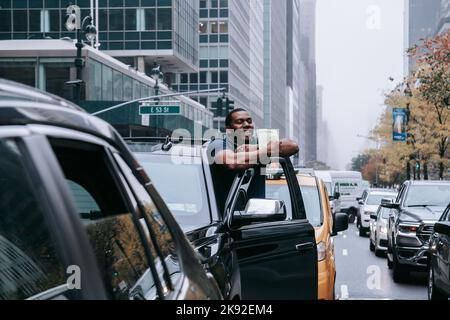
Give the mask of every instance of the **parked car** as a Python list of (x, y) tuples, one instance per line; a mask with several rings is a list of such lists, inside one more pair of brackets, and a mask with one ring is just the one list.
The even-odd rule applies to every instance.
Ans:
[(388, 248), (387, 255), (388, 267), (393, 270), (393, 277), (395, 282), (401, 281), (407, 277), (410, 271), (427, 271), (429, 261), (428, 257), (429, 253), (429, 241), (434, 229), (434, 224), (438, 221), (450, 200), (450, 181), (407, 181), (402, 186), (395, 203), (389, 204), (383, 204), (384, 207), (391, 209), (388, 225)]
[[(318, 254), (318, 300), (335, 300), (335, 288), (336, 270), (333, 238), (337, 233), (348, 229), (348, 215), (341, 213), (332, 214), (329, 200), (325, 185), (321, 179), (312, 176), (304, 175), (297, 175), (305, 206), (307, 218), (314, 227)], [(283, 179), (266, 180), (268, 197), (288, 201), (288, 188), (287, 181)]]
[(0, 79), (0, 299), (129, 299), (133, 300), (208, 299), (218, 300), (222, 298), (214, 278), (205, 272), (192, 247), (165, 204), (116, 131), (107, 123), (90, 115), (71, 103), (32, 88)]
[(430, 241), (430, 258), (428, 284), (428, 296), (429, 300), (448, 300), (450, 296), (450, 203), (440, 219), (435, 225), (433, 234)]
[(389, 217), (390, 209), (380, 206), (379, 206), (376, 214), (371, 214), (370, 231), (370, 250), (375, 253), (376, 256), (381, 256), (387, 252), (387, 246), (388, 241), (387, 232), (387, 226)]
[(307, 221), (301, 191), (297, 182), (294, 169), (289, 159), (278, 159), (281, 167), (281, 175), (285, 176), (289, 186), (286, 201), (279, 199), (267, 199), (264, 182), (269, 175), (261, 177), (254, 168), (237, 173), (228, 196), (218, 195), (215, 188), (222, 182), (214, 179), (214, 168), (209, 164), (207, 151), (209, 143), (186, 141), (181, 144), (171, 141), (155, 144), (154, 139), (145, 139), (131, 138), (127, 140), (139, 161), (146, 170), (196, 249), (206, 269), (213, 274), (225, 299), (235, 300), (240, 299), (317, 299), (317, 251), (313, 226)]
[(357, 222), (357, 226), (359, 230), (359, 235), (362, 237), (366, 236), (370, 229), (371, 215), (374, 215), (377, 211), (383, 199), (390, 200), (395, 200), (398, 194), (397, 192), (394, 192), (383, 189), (369, 189), (363, 193), (363, 197), (358, 200), (360, 206), (358, 212)]

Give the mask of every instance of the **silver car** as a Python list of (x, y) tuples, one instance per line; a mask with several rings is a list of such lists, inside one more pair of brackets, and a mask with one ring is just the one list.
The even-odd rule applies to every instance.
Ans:
[(397, 193), (389, 190), (383, 189), (371, 189), (364, 193), (363, 198), (359, 200), (360, 207), (357, 219), (357, 228), (358, 226), (360, 236), (365, 237), (370, 230), (370, 216), (375, 214), (379, 208), (383, 199), (389, 200), (393, 200), (397, 197)]
[(375, 214), (371, 214), (370, 229), (370, 250), (375, 253), (376, 256), (381, 256), (386, 253), (387, 249), (388, 242), (387, 231), (387, 227), (389, 216), (390, 209), (386, 208), (380, 206)]

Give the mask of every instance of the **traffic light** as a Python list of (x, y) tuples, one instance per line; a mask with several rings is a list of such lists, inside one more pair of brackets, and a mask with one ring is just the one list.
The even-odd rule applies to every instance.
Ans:
[(230, 99), (227, 96), (226, 101), (225, 110), (226, 114), (227, 114), (233, 110), (234, 108), (234, 101)]
[(223, 99), (219, 97), (217, 100), (216, 105), (216, 115), (219, 117), (223, 117), (224, 106), (223, 103)]

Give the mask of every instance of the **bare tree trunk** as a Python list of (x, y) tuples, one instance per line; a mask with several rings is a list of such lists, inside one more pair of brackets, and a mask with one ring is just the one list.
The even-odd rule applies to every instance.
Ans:
[(443, 161), (440, 161), (439, 164), (439, 176), (440, 180), (443, 180), (444, 176), (444, 165)]
[(424, 180), (429, 180), (428, 169), (428, 164), (429, 163), (425, 162), (423, 167), (424, 175)]

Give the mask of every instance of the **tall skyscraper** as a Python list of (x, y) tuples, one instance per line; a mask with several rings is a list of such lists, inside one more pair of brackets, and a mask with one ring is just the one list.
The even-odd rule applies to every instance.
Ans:
[[(257, 0), (244, 1), (238, 0), (200, 0), (200, 10), (199, 40), (200, 73), (185, 73), (179, 74), (174, 78), (173, 89), (181, 91), (211, 89), (222, 87), (227, 88), (229, 98), (235, 102), (235, 107), (246, 108), (251, 112), (257, 126), (263, 126), (263, 112), (262, 108), (263, 90), (263, 9), (262, 2)], [(224, 130), (224, 113), (219, 115), (215, 103), (222, 94), (213, 93), (191, 96), (216, 114), (214, 126)]]
[(287, 102), (286, 96), (287, 90), (287, 52), (287, 37), (286, 33), (287, 25), (286, 16), (287, 4), (287, 0), (280, 0), (274, 1), (268, 0), (264, 0), (264, 123), (266, 128), (279, 129), (281, 137), (286, 137), (288, 133), (286, 126)]
[(316, 73), (315, 46), (315, 30), (316, 0), (300, 0), (300, 48), (300, 54), (302, 66), (301, 69), (302, 74), (301, 101), (305, 103), (304, 107), (305, 111), (305, 160), (307, 164), (317, 160), (317, 116)]
[(329, 139), (328, 134), (329, 134), (328, 125), (324, 119), (323, 100), (323, 96), (324, 88), (321, 86), (317, 86), (317, 145), (317, 160), (327, 164), (328, 160), (328, 143)]
[[(422, 39), (434, 36), (436, 34), (441, 17), (442, 4), (448, 0), (405, 0), (405, 47), (406, 45), (405, 51), (415, 45), (419, 45)], [(414, 67), (415, 63), (415, 59), (406, 57), (407, 61), (405, 73), (408, 74)]]
[(445, 32), (450, 29), (450, 0), (442, 0), (441, 7), (441, 9), (437, 31), (438, 34)]
[[(305, 135), (300, 132), (305, 129), (301, 120), (300, 109), (300, 91), (301, 87), (300, 60), (300, 0), (287, 0), (287, 22), (286, 26), (287, 44), (286, 56), (287, 62), (287, 81), (287, 106), (286, 119), (287, 137), (299, 143), (302, 149), (305, 145), (301, 138)], [(304, 164), (304, 157), (303, 159), (299, 153), (296, 160), (297, 164), (302, 165)]]

